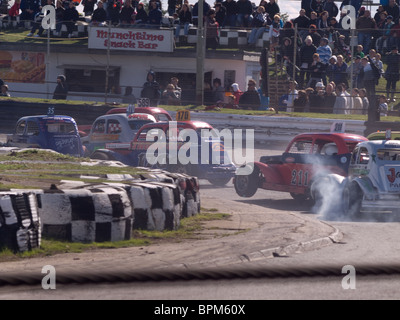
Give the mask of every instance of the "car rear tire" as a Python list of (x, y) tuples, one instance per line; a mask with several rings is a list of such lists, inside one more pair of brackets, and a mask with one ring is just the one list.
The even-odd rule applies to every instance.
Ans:
[(309, 199), (309, 194), (299, 194), (291, 192), (290, 193), (290, 194), (294, 200), (299, 202), (303, 202)]
[(252, 173), (248, 175), (235, 175), (234, 184), (235, 190), (238, 195), (242, 197), (252, 197), (256, 192), (259, 186), (261, 175), (260, 171), (258, 167), (254, 167), (254, 169)]
[(363, 193), (361, 189), (357, 183), (351, 183), (346, 185), (343, 191), (343, 208), (344, 212), (347, 217), (356, 217), (360, 214), (362, 198), (363, 198)]

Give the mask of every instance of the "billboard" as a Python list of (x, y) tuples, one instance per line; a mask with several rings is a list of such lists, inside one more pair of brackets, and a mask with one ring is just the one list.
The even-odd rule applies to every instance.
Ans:
[(7, 82), (15, 82), (38, 83), (45, 83), (45, 74), (46, 70), (45, 59), (45, 54), (41, 52), (8, 51), (0, 51), (0, 78)]
[(90, 27), (88, 37), (88, 49), (101, 49), (120, 50), (141, 51), (164, 52), (173, 52), (173, 29), (151, 29), (145, 28), (137, 29), (115, 28), (110, 29), (106, 27)]

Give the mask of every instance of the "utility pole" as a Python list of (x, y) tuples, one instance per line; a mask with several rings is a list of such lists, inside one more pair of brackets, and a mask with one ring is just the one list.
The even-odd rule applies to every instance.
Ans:
[(205, 54), (204, 31), (203, 14), (204, 0), (198, 0), (198, 16), (197, 39), (197, 44), (196, 49), (197, 49), (196, 72), (196, 102), (199, 106), (204, 104), (204, 64)]

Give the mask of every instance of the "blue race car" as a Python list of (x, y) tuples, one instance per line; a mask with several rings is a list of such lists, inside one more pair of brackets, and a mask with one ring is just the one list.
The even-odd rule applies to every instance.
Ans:
[(7, 135), (7, 141), (6, 145), (10, 147), (50, 149), (60, 153), (78, 157), (82, 157), (84, 153), (77, 127), (75, 120), (71, 117), (62, 115), (55, 115), (51, 114), (47, 115), (28, 116), (20, 118), (17, 122), (14, 133)]

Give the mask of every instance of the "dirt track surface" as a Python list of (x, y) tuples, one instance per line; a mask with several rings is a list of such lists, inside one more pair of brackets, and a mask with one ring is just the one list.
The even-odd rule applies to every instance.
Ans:
[(203, 239), (186, 240), (179, 242), (168, 240), (147, 246), (113, 249), (102, 249), (81, 253), (68, 253), (40, 258), (25, 259), (17, 261), (0, 263), (0, 268), (3, 274), (19, 272), (41, 272), (43, 265), (53, 265), (57, 271), (80, 270), (84, 271), (93, 270), (97, 271), (118, 269), (123, 270), (142, 269), (146, 270), (164, 268), (195, 268), (212, 267), (246, 262), (272, 258), (276, 254), (282, 255), (293, 254), (331, 244), (334, 241), (340, 240), (341, 236), (340, 232), (327, 224), (310, 217), (297, 213), (265, 208), (256, 205), (239, 203), (234, 201), (211, 197), (202, 197), (202, 206), (206, 208), (216, 208), (220, 212), (228, 213), (232, 215), (229, 220), (210, 221), (204, 231)]

